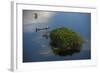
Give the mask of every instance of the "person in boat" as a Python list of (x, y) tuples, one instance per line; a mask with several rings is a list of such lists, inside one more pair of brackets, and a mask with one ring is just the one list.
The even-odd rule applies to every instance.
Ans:
[(35, 17), (33, 18), (37, 19), (38, 18), (38, 14), (36, 13), (34, 13)]

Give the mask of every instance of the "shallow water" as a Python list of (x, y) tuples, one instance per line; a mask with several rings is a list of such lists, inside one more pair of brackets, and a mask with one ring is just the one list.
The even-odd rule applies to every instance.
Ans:
[[(38, 25), (38, 24), (34, 24), (34, 23), (26, 25), (23, 25), (23, 62), (32, 62), (47, 61), (53, 61), (68, 60), (74, 60), (89, 59), (91, 58), (91, 49), (90, 45), (91, 39), (91, 30), (90, 32), (91, 28), (90, 29), (91, 25), (91, 15), (88, 13), (74, 13), (68, 12), (70, 13), (57, 12), (55, 16), (53, 16), (53, 17), (48, 24), (43, 25), (42, 26), (39, 22), (39, 27), (46, 27), (44, 26), (48, 25), (49, 29), (45, 30), (42, 30), (37, 32), (35, 31), (36, 27), (34, 27)], [(49, 32), (54, 29), (59, 28), (61, 27), (66, 27), (72, 29), (83, 37), (84, 41), (85, 41), (80, 52), (78, 53), (74, 53), (73, 55), (63, 56), (55, 55), (52, 50), (50, 44), (50, 38), (48, 37), (42, 36), (48, 32)]]

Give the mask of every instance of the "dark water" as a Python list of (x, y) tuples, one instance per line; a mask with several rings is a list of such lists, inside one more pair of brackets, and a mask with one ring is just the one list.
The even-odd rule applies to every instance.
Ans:
[[(49, 28), (48, 30), (42, 30), (37, 32), (33, 29), (35, 29), (35, 25), (38, 25), (38, 23), (34, 25), (34, 23), (26, 25), (23, 25), (23, 62), (32, 62), (47, 61), (53, 61), (68, 60), (74, 60), (89, 59), (91, 58), (91, 49), (90, 45), (91, 41), (91, 14), (87, 13), (75, 13), (69, 12), (65, 13), (61, 12), (56, 12), (56, 13), (49, 22), (45, 25), (39, 25), (39, 27), (45, 27), (47, 24)], [(43, 36), (45, 34), (56, 28), (60, 28), (61, 27), (65, 27), (73, 29), (75, 31), (80, 34), (83, 38), (85, 42), (84, 43), (80, 52), (78, 53), (74, 53), (73, 55), (69, 56), (59, 56), (54, 54), (51, 48), (50, 43), (50, 38)], [(31, 31), (28, 31), (29, 30)]]

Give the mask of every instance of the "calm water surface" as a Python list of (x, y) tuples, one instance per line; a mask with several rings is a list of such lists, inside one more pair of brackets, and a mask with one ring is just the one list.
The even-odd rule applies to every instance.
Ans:
[[(91, 25), (91, 14), (87, 13), (78, 13), (66, 12), (68, 13), (60, 12), (56, 12), (56, 13), (52, 18), (49, 23), (45, 24), (40, 23), (34, 24), (34, 23), (26, 25), (23, 25), (23, 62), (31, 62), (48, 61), (52, 61), (69, 60), (73, 60), (90, 59), (91, 57), (91, 49), (90, 45), (91, 39), (91, 30), (90, 32), (91, 28), (90, 29)], [(72, 55), (67, 56), (63, 56), (55, 55), (52, 50), (50, 44), (50, 38), (48, 37), (43, 36), (47, 33), (49, 36), (49, 32), (54, 29), (59, 28), (61, 27), (65, 27), (70, 28), (77, 32), (78, 34), (82, 36), (85, 42), (84, 43), (80, 52), (79, 53), (75, 53)], [(42, 30), (37, 32), (35, 31), (37, 24), (39, 28), (42, 28), (47, 26), (50, 28), (47, 30)], [(27, 31), (30, 30), (32, 31)]]

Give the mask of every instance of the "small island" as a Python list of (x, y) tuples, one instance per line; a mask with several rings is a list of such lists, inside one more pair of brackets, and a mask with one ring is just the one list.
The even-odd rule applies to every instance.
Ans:
[(68, 55), (72, 55), (74, 53), (80, 52), (83, 42), (83, 38), (77, 33), (70, 29), (69, 28), (61, 27), (62, 28), (57, 28), (51, 31), (50, 34), (51, 43), (50, 44), (52, 47), (52, 49), (55, 55), (64, 56)]

